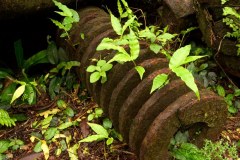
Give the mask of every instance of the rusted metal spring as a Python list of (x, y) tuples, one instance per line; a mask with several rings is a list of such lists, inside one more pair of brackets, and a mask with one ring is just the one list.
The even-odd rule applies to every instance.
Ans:
[[(178, 130), (188, 130), (190, 134), (190, 141), (198, 145), (200, 145), (204, 139), (216, 139), (220, 132), (226, 120), (227, 114), (227, 108), (224, 100), (210, 91), (204, 88), (199, 84), (201, 100), (197, 100), (195, 94), (189, 90), (187, 86), (168, 69), (168, 61), (160, 56), (152, 53), (148, 48), (147, 42), (140, 42), (141, 49), (139, 57), (136, 62), (139, 65), (144, 67), (146, 71), (143, 80), (140, 79), (132, 63), (119, 64), (115, 64), (112, 69), (107, 75), (109, 80), (103, 84), (99, 82), (92, 84), (89, 81), (90, 74), (85, 69), (90, 65), (95, 63), (90, 59), (109, 59), (114, 55), (114, 51), (96, 51), (96, 48), (104, 37), (109, 37), (113, 38), (117, 36), (114, 32), (112, 28), (109, 15), (99, 8), (91, 7), (79, 11), (81, 19), (79, 23), (73, 26), (70, 36), (74, 44), (80, 43), (75, 51), (72, 48), (68, 43), (62, 44), (69, 52), (73, 60), (77, 60), (81, 62), (80, 76), (82, 80), (86, 85), (88, 90), (92, 95), (97, 103), (104, 109), (104, 113), (110, 117), (115, 127), (123, 136), (126, 142), (128, 142), (131, 148), (138, 156), (142, 160), (168, 159), (169, 155), (168, 148), (170, 140)], [(165, 73), (170, 74), (171, 81), (166, 86), (150, 95), (150, 90), (153, 78), (159, 73)], [(81, 39), (80, 34), (85, 34), (85, 39)], [(196, 134), (197, 130), (202, 132), (200, 133)]]

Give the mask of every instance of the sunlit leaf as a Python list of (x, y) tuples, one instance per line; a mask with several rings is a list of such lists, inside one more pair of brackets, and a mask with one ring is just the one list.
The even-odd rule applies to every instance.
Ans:
[(41, 125), (43, 130), (44, 129), (48, 128), (48, 126), (49, 126), (53, 116), (50, 116), (42, 120)]
[(88, 66), (88, 67), (86, 71), (89, 72), (94, 72), (96, 70), (96, 66), (92, 65)]
[(57, 1), (53, 0), (52, 0), (57, 7), (65, 13), (65, 15), (71, 17), (72, 15), (72, 13), (70, 9), (65, 5)]
[(161, 51), (162, 46), (158, 44), (154, 43), (152, 43), (150, 44), (150, 48), (155, 54), (159, 53), (160, 49)]
[(102, 126), (98, 124), (92, 123), (88, 123), (88, 124), (94, 132), (95, 132), (99, 135), (101, 135), (105, 137), (106, 139), (108, 137), (108, 133), (106, 129)]
[(101, 71), (105, 71), (103, 72), (109, 71), (112, 67), (113, 65), (109, 63), (105, 63), (101, 68)]
[(176, 67), (178, 67), (182, 64), (183, 64), (185, 60), (189, 54), (191, 49), (191, 45), (187, 45), (184, 47), (182, 47), (175, 51), (170, 60), (169, 64), (169, 68), (172, 69)]
[(136, 66), (135, 68), (138, 73), (140, 77), (140, 79), (142, 79), (145, 72), (145, 69), (141, 66)]
[(37, 153), (42, 151), (41, 144), (42, 146), (42, 142), (40, 140), (35, 146), (33, 150), (35, 150), (33, 151)]
[(108, 137), (102, 136), (104, 135), (100, 135), (96, 134), (98, 135), (92, 135), (85, 138), (79, 141), (80, 143), (85, 142), (90, 142), (99, 141), (104, 139)]
[(73, 124), (73, 122), (66, 122), (62, 124), (58, 127), (59, 130), (63, 130), (72, 126)]
[(107, 139), (106, 143), (107, 145), (111, 145), (113, 143), (114, 139), (111, 137)]
[(136, 17), (134, 15), (132, 18), (128, 19), (125, 23), (122, 28), (122, 32), (121, 35), (123, 35), (125, 30), (133, 23)]
[(223, 97), (225, 97), (226, 93), (225, 94), (225, 90), (221, 85), (217, 85), (216, 89), (218, 94), (219, 95)]
[(140, 51), (140, 47), (139, 42), (137, 38), (137, 37), (134, 32), (130, 29), (129, 44), (131, 56), (131, 59), (134, 60), (137, 58), (138, 58)]
[(45, 159), (46, 160), (49, 158), (49, 148), (46, 141), (45, 140), (41, 140), (41, 147), (43, 151)]
[(45, 116), (43, 117), (46, 118), (50, 115), (54, 115), (59, 112), (61, 111), (57, 108), (52, 108), (54, 109), (50, 109), (40, 113), (39, 115), (41, 116)]
[(70, 159), (71, 160), (78, 160), (78, 155), (77, 151), (80, 146), (79, 144), (74, 144), (73, 146), (67, 149)]
[(94, 83), (98, 81), (100, 78), (101, 77), (99, 72), (95, 72), (91, 74), (90, 77), (90, 83)]
[(151, 89), (150, 93), (154, 92), (154, 91), (163, 87), (168, 81), (168, 75), (164, 74), (159, 74), (161, 75), (157, 75), (153, 80), (152, 88)]
[(111, 23), (113, 28), (115, 32), (119, 35), (123, 34), (122, 33), (122, 27), (120, 22), (118, 18), (116, 18), (110, 11)]
[(48, 140), (52, 139), (54, 137), (58, 130), (56, 129), (58, 128), (55, 128), (51, 127), (53, 128), (48, 128), (46, 132), (44, 134), (45, 139)]
[(18, 98), (24, 93), (25, 89), (25, 86), (27, 85), (22, 85), (18, 87), (14, 93), (11, 101), (10, 104), (14, 103), (12, 102), (14, 101)]
[(172, 71), (185, 82), (185, 83), (196, 95), (199, 100), (200, 98), (200, 96), (198, 88), (194, 80), (194, 78), (191, 72), (181, 66), (180, 67), (174, 68), (172, 68)]
[(120, 54), (116, 54), (109, 62), (110, 63), (114, 61), (116, 61), (120, 63), (124, 63), (132, 60), (131, 56), (127, 54), (119, 53)]

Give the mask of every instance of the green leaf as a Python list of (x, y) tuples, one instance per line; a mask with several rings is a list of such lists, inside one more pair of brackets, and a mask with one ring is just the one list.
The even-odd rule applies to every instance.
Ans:
[(141, 66), (136, 66), (135, 68), (138, 73), (140, 77), (140, 79), (142, 79), (145, 72), (145, 69)]
[(100, 60), (96, 63), (98, 64), (96, 65), (101, 67), (106, 64), (106, 61), (104, 60)]
[(92, 65), (88, 66), (88, 67), (86, 71), (89, 72), (94, 72), (96, 70), (96, 66)]
[(72, 108), (68, 107), (64, 110), (64, 112), (67, 116), (72, 117), (74, 116), (74, 112)]
[(116, 54), (109, 62), (110, 63), (114, 61), (116, 61), (120, 63), (124, 63), (130, 61), (132, 61), (132, 58), (129, 56), (131, 55), (120, 53)]
[(41, 141), (39, 141), (35, 146), (33, 150), (34, 150), (34, 152), (38, 153), (42, 151), (41, 145), (42, 145)]
[(238, 112), (238, 109), (237, 108), (233, 106), (229, 106), (228, 108), (228, 112), (232, 114), (234, 114)]
[(127, 20), (123, 26), (121, 35), (123, 35), (126, 29), (130, 26), (131, 26), (131, 25), (134, 21), (136, 17), (137, 16), (133, 16), (133, 17)]
[(78, 144), (74, 144), (73, 146), (67, 149), (70, 159), (71, 160), (78, 160), (78, 152), (77, 154), (78, 148), (81, 146)]
[(217, 85), (216, 89), (218, 94), (219, 95), (223, 97), (225, 97), (226, 93), (225, 94), (225, 90), (221, 85)]
[(11, 83), (10, 85), (5, 88), (4, 89), (2, 92), (0, 98), (1, 96), (1, 102), (3, 102), (7, 104), (9, 104), (12, 98), (12, 96), (14, 92), (16, 89), (17, 84), (15, 83)]
[(45, 119), (43, 119), (41, 123), (42, 129), (45, 129), (49, 127), (47, 126), (49, 126), (51, 121), (53, 117), (54, 116), (50, 116), (46, 117)]
[(66, 122), (62, 124), (58, 127), (59, 130), (63, 130), (72, 126), (73, 124), (73, 122)]
[(70, 62), (66, 62), (66, 64), (64, 68), (67, 70), (69, 70), (73, 67), (79, 67), (80, 66), (80, 62), (76, 61), (68, 61)]
[(8, 72), (2, 71), (0, 69), (0, 80), (2, 78), (11, 77)]
[(182, 47), (175, 51), (170, 60), (169, 64), (169, 68), (172, 69), (178, 67), (182, 64), (183, 64), (185, 60), (189, 54), (191, 49), (191, 45), (187, 45), (184, 47)]
[(23, 66), (24, 61), (23, 52), (22, 42), (20, 39), (14, 42), (15, 55), (17, 63), (19, 68), (22, 68)]
[(196, 95), (198, 99), (200, 99), (200, 95), (198, 89), (198, 88), (194, 80), (194, 78), (190, 71), (189, 71), (185, 68), (184, 68), (181, 66), (180, 66), (176, 68), (172, 68), (172, 71), (185, 82), (185, 83)]
[(103, 126), (105, 129), (109, 129), (112, 128), (112, 123), (110, 119), (109, 118), (105, 118), (103, 121)]
[(99, 141), (104, 139), (108, 137), (102, 136), (104, 135), (100, 135), (96, 134), (98, 135), (92, 135), (85, 138), (79, 141), (80, 143), (85, 142), (90, 142)]
[(159, 74), (161, 75), (157, 75), (153, 80), (153, 83), (150, 93), (154, 92), (154, 91), (163, 87), (168, 81), (168, 75), (164, 74)]
[(8, 150), (10, 142), (7, 140), (0, 140), (0, 154), (3, 153)]
[(65, 26), (60, 22), (56, 20), (50, 18), (51, 21), (60, 29), (66, 30)]
[(61, 10), (66, 14), (64, 15), (71, 17), (72, 15), (72, 13), (70, 9), (65, 5), (64, 5), (61, 3), (54, 0), (53, 0), (54, 4)]
[(90, 77), (90, 83), (94, 83), (98, 81), (100, 78), (101, 77), (99, 72), (95, 72), (91, 74)]
[(30, 104), (31, 105), (36, 103), (36, 92), (33, 87), (32, 85), (28, 84), (27, 83), (25, 90), (25, 92), (23, 93), (27, 98), (28, 104)]
[(108, 38), (104, 38), (101, 42), (96, 49), (97, 51), (104, 50), (116, 50), (120, 52), (120, 53), (124, 53), (127, 54), (127, 53), (123, 47), (115, 44), (114, 45), (114, 41), (113, 40)]
[(48, 140), (52, 139), (57, 133), (58, 129), (57, 131), (57, 128), (48, 128), (46, 132), (44, 134), (45, 139)]
[(207, 56), (190, 56), (186, 57), (186, 58), (182, 64), (179, 65), (181, 65), (189, 63), (197, 60), (198, 59), (205, 57)]
[(88, 123), (88, 124), (94, 132), (95, 132), (99, 135), (103, 136), (104, 138), (108, 138), (108, 133), (106, 129), (102, 126), (98, 124), (92, 123)]
[(47, 50), (44, 50), (40, 51), (29, 58), (24, 62), (23, 68), (26, 70), (30, 67), (36, 65), (36, 64), (49, 63), (47, 52)]
[(107, 139), (106, 143), (107, 145), (111, 145), (113, 143), (114, 139), (111, 137)]
[(58, 54), (58, 50), (56, 44), (53, 42), (51, 42), (48, 46), (47, 51), (48, 59), (51, 64), (58, 64), (59, 62)]
[(175, 37), (175, 35), (168, 33), (164, 33), (160, 35), (156, 38), (160, 41), (165, 42), (170, 40)]
[(236, 17), (239, 19), (240, 19), (240, 15), (234, 8), (230, 7), (224, 7), (223, 10), (223, 14), (224, 16), (231, 15), (235, 16)]
[(25, 89), (25, 86), (27, 85), (21, 85), (21, 86), (17, 88), (13, 95), (12, 99), (10, 103), (11, 104), (24, 93)]
[(79, 22), (80, 19), (79, 16), (78, 12), (74, 11), (76, 10), (70, 9), (72, 13), (72, 18), (74, 22)]
[(104, 71), (105, 72), (110, 70), (113, 66), (112, 64), (108, 63), (106, 63), (106, 64), (102, 66), (101, 71)]
[(133, 60), (137, 59), (139, 55), (140, 49), (139, 41), (138, 41), (137, 37), (134, 32), (130, 29), (129, 44), (131, 56), (132, 61)]
[(158, 44), (154, 43), (151, 43), (150, 46), (150, 50), (152, 50), (155, 54), (159, 53), (160, 49), (161, 51), (162, 46)]
[(120, 17), (122, 17), (123, 11), (123, 10), (120, 0), (117, 1), (118, 10)]
[(121, 35), (122, 35), (122, 27), (120, 22), (118, 18), (116, 18), (110, 11), (111, 23), (113, 28), (116, 33), (116, 34)]

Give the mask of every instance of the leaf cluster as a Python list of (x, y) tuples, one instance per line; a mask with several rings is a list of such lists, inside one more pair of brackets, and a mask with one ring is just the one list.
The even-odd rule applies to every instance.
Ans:
[(69, 8), (65, 5), (64, 5), (61, 3), (55, 0), (51, 0), (54, 2), (55, 6), (56, 6), (62, 11), (54, 11), (58, 14), (64, 17), (63, 21), (62, 22), (56, 21), (58, 20), (51, 19), (52, 22), (60, 29), (64, 30), (64, 33), (61, 34), (60, 37), (66, 37), (66, 35), (69, 39), (69, 36), (68, 31), (72, 28), (72, 24), (79, 21), (79, 17), (78, 13), (74, 10)]

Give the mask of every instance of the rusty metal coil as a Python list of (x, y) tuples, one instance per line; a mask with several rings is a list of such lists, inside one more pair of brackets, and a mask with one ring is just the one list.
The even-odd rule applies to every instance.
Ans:
[[(113, 122), (114, 126), (123, 136), (125, 140), (141, 160), (157, 160), (161, 159), (165, 160), (169, 158), (168, 147), (171, 139), (178, 130), (188, 130), (190, 134), (190, 141), (197, 145), (201, 145), (204, 139), (216, 139), (222, 129), (227, 117), (227, 108), (223, 99), (212, 92), (204, 88), (197, 82), (200, 89), (201, 100), (198, 100), (193, 92), (168, 68), (168, 60), (151, 52), (148, 48), (148, 44), (142, 40), (140, 43), (140, 56), (136, 61), (137, 65), (143, 66), (146, 70), (143, 80), (140, 80), (139, 76), (134, 69), (134, 65), (131, 63), (120, 64), (116, 63), (111, 70), (107, 73), (108, 81), (103, 84), (99, 82), (92, 84), (89, 81), (90, 74), (86, 72), (86, 68), (90, 65), (96, 63), (90, 59), (109, 59), (114, 56), (115, 51), (96, 51), (96, 48), (103, 38), (108, 37), (113, 38), (117, 37), (112, 28), (109, 15), (99, 8), (94, 7), (90, 7), (78, 11), (81, 18), (79, 23), (74, 25), (70, 33), (71, 40), (74, 44), (78, 44), (77, 48), (73, 50), (69, 43), (61, 43), (68, 51), (73, 59), (81, 62), (80, 76), (83, 83), (85, 83), (88, 90), (98, 104), (103, 108), (104, 112)], [(160, 73), (166, 73), (170, 75), (171, 81), (161, 89), (151, 94), (150, 93), (153, 78)], [(86, 36), (84, 39), (79, 38), (82, 33)], [(202, 132), (199, 134), (195, 134), (197, 130)]]

